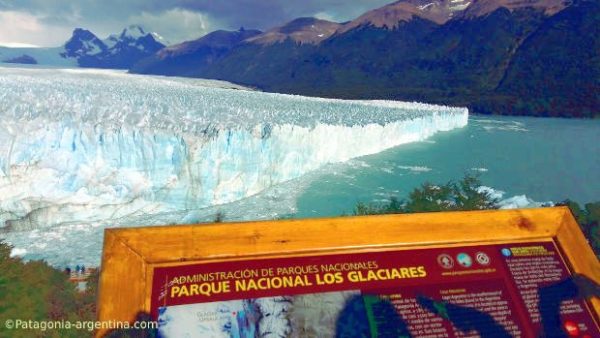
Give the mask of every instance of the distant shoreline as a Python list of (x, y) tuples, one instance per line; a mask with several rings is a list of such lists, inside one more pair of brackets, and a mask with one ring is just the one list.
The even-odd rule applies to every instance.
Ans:
[[(267, 93), (297, 95), (317, 98), (347, 100), (385, 100), (407, 102), (415, 102), (456, 107), (464, 107), (468, 108), (471, 115), (482, 116), (511, 116), (545, 118), (554, 118), (596, 120), (600, 119), (600, 111), (592, 116), (573, 116), (566, 114), (547, 115), (537, 114), (505, 113), (500, 112), (502, 107), (509, 106), (506, 101), (518, 99), (510, 96), (500, 97), (499, 100), (502, 104), (494, 105), (488, 101), (498, 98), (491, 95), (487, 96), (478, 96), (483, 100), (477, 105), (468, 102), (463, 98), (459, 97), (452, 99), (445, 99), (443, 98), (433, 99), (426, 94), (420, 94), (415, 90), (408, 94), (404, 93), (389, 94), (378, 95), (374, 93), (368, 94), (368, 87), (363, 91), (358, 88), (354, 88), (345, 93), (333, 88), (326, 92), (296, 91), (292, 90), (282, 91), (273, 90), (269, 88), (263, 88), (254, 84), (245, 84), (217, 78), (165, 75), (143, 74), (134, 73), (128, 70), (85, 67), (69, 67), (40, 64), (26, 64), (2, 62), (0, 67), (11, 68), (36, 69), (53, 69), (82, 70), (99, 71), (121, 73), (136, 76), (147, 76), (167, 78), (180, 78), (192, 80), (203, 80), (220, 81), (224, 83), (228, 83), (232, 85), (231, 89), (238, 89), (266, 92)], [(360, 92), (364, 94), (353, 94)], [(573, 110), (578, 109), (574, 106)]]

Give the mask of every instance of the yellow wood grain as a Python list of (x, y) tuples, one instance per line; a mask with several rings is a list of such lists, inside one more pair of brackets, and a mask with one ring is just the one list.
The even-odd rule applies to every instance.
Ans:
[[(106, 323), (112, 320), (117, 321), (133, 321), (139, 312), (146, 312), (149, 307), (145, 304), (148, 293), (147, 289), (146, 264), (142, 257), (130, 247), (124, 244), (115, 232), (106, 231), (104, 241), (104, 253), (101, 266), (100, 285), (98, 299), (98, 319)], [(110, 330), (103, 329), (98, 331), (97, 336), (102, 336)]]
[[(568, 210), (568, 214), (565, 214), (562, 224), (556, 236), (556, 241), (566, 257), (566, 262), (569, 266), (571, 271), (582, 274), (600, 284), (600, 265), (596, 256), (591, 248), (587, 243), (586, 239), (581, 231), (579, 226)], [(597, 316), (600, 315), (600, 300), (594, 297), (590, 302)]]
[(557, 231), (563, 219), (564, 209), (541, 209), (498, 211), (485, 211), (351, 217), (257, 222), (158, 227), (143, 229), (138, 228), (114, 229), (128, 246), (135, 248), (149, 263), (174, 262), (184, 260), (202, 260), (210, 258), (218, 258), (277, 254), (283, 252), (291, 253), (316, 252), (345, 249), (387, 247), (409, 245), (427, 245), (489, 241), (499, 241), (523, 238), (531, 239), (552, 237)]

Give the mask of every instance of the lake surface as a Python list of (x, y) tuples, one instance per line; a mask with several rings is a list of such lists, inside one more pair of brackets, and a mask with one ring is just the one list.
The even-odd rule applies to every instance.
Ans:
[(351, 213), (357, 201), (375, 202), (387, 199), (392, 196), (406, 197), (411, 190), (425, 182), (441, 183), (462, 178), (466, 174), (477, 174), (484, 185), (506, 192), (504, 197), (524, 195), (535, 201), (561, 201), (567, 198), (583, 203), (600, 201), (600, 120), (554, 119), (518, 117), (494, 117), (471, 116), (467, 127), (438, 134), (423, 142), (404, 145), (373, 155), (350, 161), (347, 165), (331, 167), (315, 181), (309, 184), (297, 200), (297, 217), (328, 216)]

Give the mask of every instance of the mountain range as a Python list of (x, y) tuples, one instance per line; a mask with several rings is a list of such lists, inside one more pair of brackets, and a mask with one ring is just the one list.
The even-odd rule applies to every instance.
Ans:
[(48, 64), (57, 65), (102, 68), (129, 69), (137, 62), (156, 53), (166, 47), (166, 43), (158, 34), (146, 31), (138, 25), (129, 25), (119, 34), (114, 34), (103, 40), (100, 39), (90, 31), (80, 28), (74, 30), (71, 37), (63, 46), (54, 48), (0, 48), (0, 60), (7, 63)]
[[(351, 21), (340, 23), (309, 17), (299, 18), (263, 32), (257, 30), (215, 31), (195, 40), (166, 47), (154, 35), (130, 28), (118, 36), (101, 41), (88, 31), (77, 30), (61, 52), (68, 59), (75, 59), (80, 67), (127, 68), (133, 73), (210, 78), (229, 81), (274, 92), (349, 99), (384, 99), (428, 102), (469, 107), (474, 113), (491, 114), (575, 117), (600, 117), (600, 2), (588, 0), (401, 0), (367, 12)], [(32, 55), (16, 55), (10, 62), (31, 61)], [(134, 36), (135, 40), (127, 40), (128, 35)]]
[(233, 47), (238, 45), (243, 41), (260, 35), (262, 31), (241, 29), (233, 32), (221, 30), (215, 31), (193, 41), (189, 41), (164, 48), (153, 55), (142, 60), (134, 65), (133, 69), (140, 70), (148, 74), (186, 76), (195, 76), (201, 71), (211, 66), (216, 61), (221, 59), (227, 55)]
[(532, 0), (401, 0), (368, 12), (349, 22), (338, 23), (312, 18), (300, 18), (229, 46), (227, 52), (215, 53), (210, 42), (201, 38), (205, 50), (194, 54), (195, 63), (183, 60), (193, 55), (182, 50), (148, 64), (143, 61), (133, 66), (131, 72), (137, 73), (178, 75), (221, 79), (270, 91), (314, 96), (356, 99), (380, 99), (411, 100), (465, 106), (477, 113), (545, 116), (598, 117), (600, 102), (600, 11), (598, 1)]

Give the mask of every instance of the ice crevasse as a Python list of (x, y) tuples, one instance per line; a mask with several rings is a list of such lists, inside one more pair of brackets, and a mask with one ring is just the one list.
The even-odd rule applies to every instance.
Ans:
[(314, 98), (251, 91), (225, 82), (130, 75), (117, 72), (43, 69), (0, 68), (0, 228), (10, 231), (28, 230), (76, 222), (83, 223), (126, 218), (141, 214), (178, 212), (231, 202), (250, 196), (279, 183), (296, 178), (323, 165), (375, 153), (405, 143), (423, 140), (438, 132), (466, 126), (468, 117), (468, 109), (389, 101), (354, 101)]

